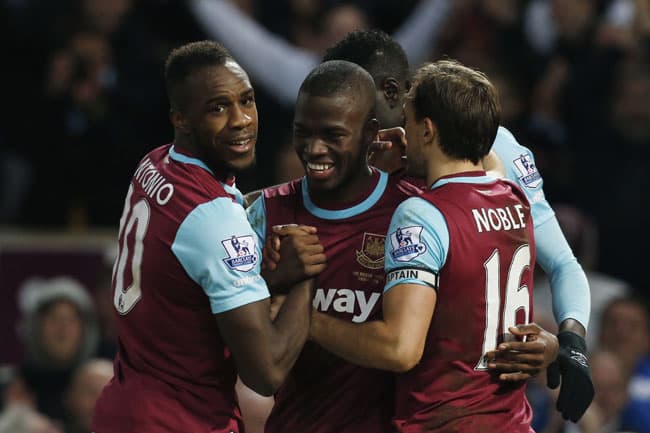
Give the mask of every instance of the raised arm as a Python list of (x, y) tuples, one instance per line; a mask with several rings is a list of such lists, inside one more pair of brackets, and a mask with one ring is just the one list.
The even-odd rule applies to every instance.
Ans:
[[(248, 71), (254, 82), (258, 83), (270, 92), (285, 106), (294, 106), (300, 84), (307, 75), (320, 61), (317, 54), (300, 48), (266, 29), (229, 2), (222, 0), (190, 0), (189, 6), (199, 24), (213, 38), (219, 41), (230, 50), (239, 63)], [(451, 0), (421, 0), (394, 35), (405, 51), (411, 64), (418, 65), (427, 59), (437, 41), (442, 25), (449, 15)]]
[(262, 86), (273, 95), (284, 105), (290, 107), (294, 105), (300, 85), (309, 72), (321, 61), (316, 54), (298, 47), (269, 31), (229, 2), (222, 0), (190, 0), (189, 6), (197, 21), (210, 36), (223, 44), (251, 76), (253, 82)]

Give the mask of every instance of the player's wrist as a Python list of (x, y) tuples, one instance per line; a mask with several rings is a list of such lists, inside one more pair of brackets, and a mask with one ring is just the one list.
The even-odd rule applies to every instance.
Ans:
[(569, 331), (561, 331), (557, 336), (560, 347), (569, 347), (580, 350), (583, 354), (587, 352), (586, 342), (584, 338), (576, 333)]

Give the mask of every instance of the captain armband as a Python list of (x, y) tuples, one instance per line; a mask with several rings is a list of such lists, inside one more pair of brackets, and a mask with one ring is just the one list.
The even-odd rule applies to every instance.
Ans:
[(437, 290), (439, 285), (439, 274), (428, 270), (413, 268), (402, 268), (391, 271), (387, 274), (386, 279), (387, 284), (397, 280), (411, 279), (420, 281), (425, 283), (431, 287)]

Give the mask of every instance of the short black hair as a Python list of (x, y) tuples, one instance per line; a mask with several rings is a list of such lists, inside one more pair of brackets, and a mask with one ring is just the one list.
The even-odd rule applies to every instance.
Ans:
[(409, 79), (409, 66), (407, 57), (402, 47), (386, 33), (377, 29), (366, 29), (364, 30), (356, 30), (349, 33), (341, 40), (327, 49), (322, 61), (345, 60), (357, 64), (369, 72), (378, 86), (387, 76), (392, 76), (404, 83)]
[(371, 96), (374, 101), (375, 87), (373, 79), (367, 71), (360, 66), (351, 62), (339, 60), (333, 60), (322, 63), (311, 71), (303, 82), (300, 88), (300, 93), (306, 93), (316, 96), (331, 96), (342, 91), (351, 91), (360, 95), (366, 94)]
[(196, 70), (206, 66), (219, 65), (225, 65), (227, 60), (233, 60), (232, 56), (226, 48), (218, 42), (207, 40), (203, 40), (185, 44), (172, 50), (165, 63), (165, 69), (164, 74), (167, 93), (171, 106), (177, 109), (183, 107), (185, 102), (183, 93), (178, 91), (179, 87), (189, 75)]

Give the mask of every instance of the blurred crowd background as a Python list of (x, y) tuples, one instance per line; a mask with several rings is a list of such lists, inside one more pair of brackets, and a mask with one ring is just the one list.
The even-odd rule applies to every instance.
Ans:
[[(521, 143), (534, 151), (547, 196), (592, 285), (593, 312), (588, 341), (597, 398), (579, 425), (565, 425), (553, 409), (553, 395), (544, 386), (544, 376), (529, 384), (537, 432), (579, 432), (650, 431), (650, 322), (647, 305), (650, 291), (647, 275), (650, 213), (650, 0), (232, 0), (0, 0), (0, 37), (5, 48), (0, 75), (4, 105), (0, 119), (0, 319), (0, 433), (47, 432), (88, 433), (94, 400), (112, 373), (110, 361), (116, 351), (110, 283), (114, 241), (125, 192), (136, 163), (148, 151), (173, 139), (162, 75), (165, 58), (171, 49), (190, 40), (219, 39), (251, 75), (259, 111), (258, 167), (238, 177), (238, 187), (245, 192), (300, 176), (303, 171), (290, 145), (293, 103), (300, 81), (328, 47), (356, 28), (378, 28), (396, 36), (406, 46), (413, 70), (422, 62), (447, 56), (484, 71), (500, 90), (503, 123)], [(548, 284), (541, 271), (536, 291), (536, 321), (553, 330)]]

